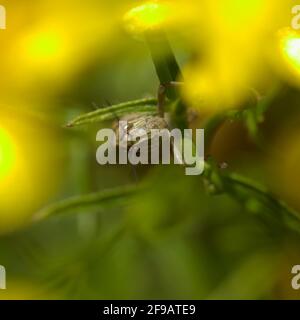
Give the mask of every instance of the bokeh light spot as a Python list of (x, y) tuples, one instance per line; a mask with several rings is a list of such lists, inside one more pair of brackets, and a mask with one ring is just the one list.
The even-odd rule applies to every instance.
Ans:
[(37, 33), (30, 36), (26, 45), (28, 54), (32, 59), (36, 59), (41, 61), (45, 61), (53, 59), (61, 55), (61, 42), (59, 37), (57, 34), (48, 32), (40, 32), (42, 33)]
[[(74, 60), (71, 54), (72, 48), (70, 44), (71, 39), (67, 38), (65, 30), (53, 29), (49, 24), (44, 27), (42, 25), (40, 28), (31, 30), (21, 40), (19, 44), (21, 53), (20, 60), (19, 62), (23, 71), (24, 75), (29, 75), (29, 79), (36, 77), (40, 78), (44, 81), (52, 81), (54, 75), (57, 84), (64, 76), (64, 72), (67, 72), (72, 65)], [(25, 82), (23, 78), (21, 82)]]
[(285, 40), (283, 44), (283, 50), (286, 57), (294, 67), (296, 67), (299, 71), (300, 73), (300, 37), (294, 38), (296, 37), (290, 37), (286, 39)]

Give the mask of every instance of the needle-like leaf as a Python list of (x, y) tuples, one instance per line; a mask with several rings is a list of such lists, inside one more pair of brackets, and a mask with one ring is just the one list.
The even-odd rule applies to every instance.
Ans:
[(95, 208), (93, 207), (102, 208), (114, 202), (119, 204), (119, 200), (123, 200), (127, 198), (137, 191), (137, 186), (123, 186), (117, 188), (100, 191), (95, 193), (77, 196), (72, 197), (61, 201), (51, 205), (45, 208), (40, 211), (33, 217), (33, 221), (36, 222), (48, 217), (61, 214), (73, 212), (77, 212), (81, 210)]
[(73, 120), (67, 124), (67, 127), (71, 127), (100, 122), (108, 120), (113, 120), (121, 116), (131, 113), (146, 113), (155, 114), (157, 111), (157, 100), (153, 98), (145, 99), (136, 100), (114, 105), (107, 107), (103, 108), (99, 108), (98, 110), (81, 115), (77, 117)]

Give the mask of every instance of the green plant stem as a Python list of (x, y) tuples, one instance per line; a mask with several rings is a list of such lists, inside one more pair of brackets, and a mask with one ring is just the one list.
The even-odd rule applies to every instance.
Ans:
[(75, 196), (61, 201), (43, 209), (35, 215), (32, 220), (33, 222), (37, 222), (51, 216), (62, 214), (72, 211), (72, 212), (89, 209), (96, 206), (98, 208), (104, 207), (116, 201), (125, 199), (137, 192), (139, 188), (136, 186), (126, 186), (124, 187), (119, 187), (112, 189), (105, 190), (90, 194)]
[[(176, 80), (182, 78), (182, 74), (180, 68), (174, 55), (166, 35), (163, 31), (149, 31), (145, 33), (145, 37), (154, 63), (155, 69), (161, 84), (166, 84)], [(178, 97), (178, 94), (175, 88), (170, 87), (167, 91), (167, 97), (170, 99), (174, 99)]]
[[(267, 217), (269, 221), (277, 219), (277, 226), (283, 226), (289, 229), (292, 229), (298, 233), (300, 233), (300, 214), (288, 206), (282, 201), (276, 198), (270, 191), (256, 183), (242, 176), (232, 173), (224, 176), (224, 180), (226, 192), (227, 192), (234, 196), (244, 203), (251, 197), (248, 197), (252, 194), (258, 198), (261, 205), (270, 209), (270, 215), (272, 216)], [(255, 214), (260, 209), (253, 207), (252, 210)]]
[[(183, 79), (182, 73), (179, 66), (166, 35), (161, 29), (157, 31), (149, 31), (145, 33), (145, 38), (148, 45), (157, 75), (161, 85), (166, 85), (179, 80), (177, 79)], [(174, 103), (172, 104), (171, 121), (176, 127), (182, 130), (188, 126), (186, 106), (180, 98), (180, 95), (177, 88), (173, 86), (166, 86), (166, 95), (168, 99)]]
[[(217, 190), (228, 194), (240, 202), (244, 203), (248, 200), (255, 198), (263, 208), (267, 208), (270, 212), (268, 220), (294, 231), (300, 234), (300, 214), (290, 208), (284, 203), (272, 195), (269, 191), (245, 178), (236, 174), (223, 174), (214, 166), (210, 162), (205, 162), (205, 169), (204, 178), (209, 180), (209, 183), (216, 187)], [(178, 75), (182, 75), (171, 48), (165, 36), (162, 32), (156, 32), (155, 34), (149, 33), (145, 36), (149, 46), (156, 72), (161, 84), (177, 80)], [(210, 119), (206, 126), (205, 133), (206, 137), (205, 141), (209, 144), (212, 140), (216, 132), (220, 126), (226, 119), (240, 116), (239, 111), (230, 110), (219, 114)], [(255, 120), (259, 122), (263, 120), (263, 116), (272, 103), (278, 92), (280, 86), (276, 85), (271, 91), (269, 95), (258, 103), (255, 112)], [(168, 98), (176, 104), (181, 101), (177, 93), (169, 93)], [(183, 118), (186, 114), (186, 109), (183, 103), (178, 105), (181, 112), (177, 113)], [(250, 208), (253, 211), (260, 211), (257, 205)], [(162, 59), (160, 54), (164, 54)], [(164, 48), (163, 53), (160, 49)]]

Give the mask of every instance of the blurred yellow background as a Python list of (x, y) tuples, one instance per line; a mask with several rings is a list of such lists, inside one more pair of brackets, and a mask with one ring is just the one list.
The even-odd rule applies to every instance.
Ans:
[(155, 95), (159, 84), (143, 34), (147, 30), (165, 29), (183, 71), (185, 83), (181, 93), (186, 104), (199, 115), (192, 126), (202, 128), (207, 119), (228, 110), (239, 108), (254, 94), (257, 99), (267, 96), (274, 86), (280, 88), (258, 129), (264, 134), (264, 146), (258, 146), (249, 136), (246, 126), (238, 121), (227, 121), (221, 126), (208, 151), (216, 161), (228, 163), (229, 170), (242, 173), (268, 187), (289, 205), (300, 211), (299, 182), (300, 144), (300, 32), (292, 28), (292, 8), (298, 1), (286, 0), (152, 1), (54, 0), (0, 0), (7, 13), (6, 30), (0, 30), (0, 224), (0, 264), (7, 266), (9, 279), (13, 284), (0, 298), (233, 298), (300, 298), (289, 286), (291, 265), (300, 262), (295, 255), (299, 247), (299, 238), (293, 234), (267, 230), (231, 198), (223, 194), (218, 201), (205, 194), (199, 183), (187, 177), (173, 168), (138, 169), (138, 178), (153, 182), (157, 188), (139, 196), (127, 206), (96, 210), (47, 221), (31, 226), (31, 217), (42, 208), (61, 199), (134, 182), (131, 167), (100, 167), (95, 164), (95, 133), (100, 126), (70, 130), (63, 126), (75, 116), (102, 106)]

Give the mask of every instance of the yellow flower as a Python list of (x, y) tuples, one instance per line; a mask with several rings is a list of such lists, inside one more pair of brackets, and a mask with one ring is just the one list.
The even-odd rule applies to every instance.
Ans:
[(166, 24), (171, 15), (171, 8), (168, 3), (156, 2), (148, 2), (132, 9), (124, 15), (124, 20), (126, 28), (130, 33), (135, 34), (141, 34), (146, 31), (153, 30), (160, 28)]
[(34, 212), (40, 209), (51, 196), (59, 191), (63, 176), (65, 154), (63, 137), (59, 130), (52, 127), (44, 120), (20, 112), (20, 106), (15, 109), (1, 106), (0, 115), (1, 122), (0, 129), (0, 234), (10, 232), (26, 224)]

